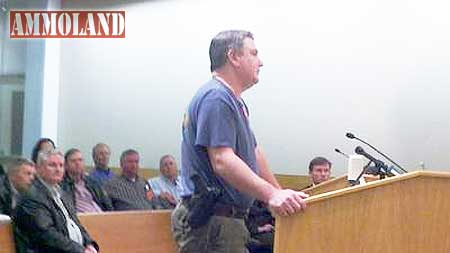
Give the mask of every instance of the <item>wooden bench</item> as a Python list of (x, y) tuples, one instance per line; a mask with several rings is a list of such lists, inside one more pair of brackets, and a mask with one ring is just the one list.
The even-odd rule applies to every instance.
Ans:
[(111, 212), (100, 214), (80, 214), (79, 219), (83, 225), (100, 246), (101, 252), (108, 253), (173, 253), (177, 252), (176, 244), (172, 237), (171, 228), (171, 221), (170, 219), (171, 211), (167, 210), (158, 210), (154, 211), (138, 211), (116, 212)]
[[(176, 244), (172, 237), (170, 216), (171, 212), (166, 210), (159, 211), (140, 211), (118, 212), (111, 212), (99, 214), (80, 214), (79, 217), (81, 222), (89, 232), (90, 235), (97, 241), (101, 248), (101, 252), (108, 253), (173, 253), (177, 252)], [(0, 226), (0, 253), (14, 253), (15, 251), (11, 224), (4, 224)], [(283, 188), (300, 189), (309, 183), (309, 178), (305, 176), (275, 174), (277, 179)], [(141, 169), (141, 175), (145, 178), (156, 175), (159, 171), (152, 169)], [(114, 169), (118, 172), (117, 168)]]
[[(99, 214), (80, 214), (79, 218), (81, 222), (93, 239), (95, 239), (100, 246), (101, 252), (108, 253), (177, 253), (177, 248), (175, 242), (172, 237), (170, 216), (171, 211), (166, 210), (156, 211), (139, 211), (117, 212), (111, 212)], [(0, 225), (0, 253), (15, 253), (15, 247), (11, 223)]]
[(2, 223), (4, 222), (0, 223), (0, 253), (14, 253), (15, 251), (15, 246), (13, 234), (12, 225), (10, 222)]

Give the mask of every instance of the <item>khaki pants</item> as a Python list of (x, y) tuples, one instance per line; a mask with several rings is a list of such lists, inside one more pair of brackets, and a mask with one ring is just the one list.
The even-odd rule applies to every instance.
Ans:
[(174, 238), (178, 245), (180, 253), (248, 253), (246, 246), (249, 239), (249, 233), (246, 227), (243, 219), (238, 219), (219, 216), (212, 216), (207, 224), (197, 229), (193, 229), (187, 224), (186, 217), (189, 210), (187, 208), (183, 203), (179, 203), (172, 213), (172, 230)]

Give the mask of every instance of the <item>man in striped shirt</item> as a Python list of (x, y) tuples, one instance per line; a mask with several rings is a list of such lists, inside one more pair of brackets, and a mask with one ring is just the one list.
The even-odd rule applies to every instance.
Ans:
[(122, 170), (122, 174), (116, 176), (105, 184), (105, 189), (110, 198), (111, 198), (114, 210), (141, 210), (156, 209), (169, 208), (168, 203), (160, 201), (159, 198), (153, 196), (153, 193), (147, 183), (138, 175), (139, 167), (139, 154), (136, 150), (128, 149), (121, 154), (120, 163)]

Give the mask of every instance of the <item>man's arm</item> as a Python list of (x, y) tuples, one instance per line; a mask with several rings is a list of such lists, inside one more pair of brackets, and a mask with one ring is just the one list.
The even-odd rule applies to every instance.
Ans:
[(266, 157), (265, 159), (265, 155), (262, 150), (258, 145), (255, 149), (255, 152), (257, 164), (260, 170), (260, 172), (259, 176), (271, 184), (277, 189), (281, 189), (281, 187), (273, 174), (269, 168), (269, 167)]
[(235, 154), (231, 148), (223, 147), (218, 148), (208, 148), (208, 154), (215, 173), (222, 177), (227, 182), (235, 188), (267, 203), (276, 190), (276, 188), (272, 185), (258, 176)]
[(303, 199), (308, 196), (303, 193), (290, 190), (286, 190), (278, 189), (273, 185), (257, 175), (235, 154), (231, 148), (225, 147), (220, 147), (218, 148), (208, 148), (208, 154), (215, 173), (221, 177), (232, 186), (238, 190), (267, 203), (274, 212), (280, 215), (287, 215), (295, 213), (307, 207)]

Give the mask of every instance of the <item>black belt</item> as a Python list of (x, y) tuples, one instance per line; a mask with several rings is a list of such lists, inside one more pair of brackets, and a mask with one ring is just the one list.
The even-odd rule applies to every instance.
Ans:
[[(214, 215), (219, 216), (232, 218), (243, 219), (248, 215), (248, 209), (244, 208), (237, 207), (232, 205), (219, 203), (216, 203), (214, 207)], [(183, 196), (182, 199), (182, 203), (186, 205), (189, 205), (191, 198), (192, 200), (192, 195), (187, 195), (189, 196)]]
[(243, 219), (248, 215), (248, 209), (244, 208), (237, 207), (235, 206), (222, 204), (217, 202), (214, 208), (214, 214), (218, 216), (228, 217), (232, 218)]

